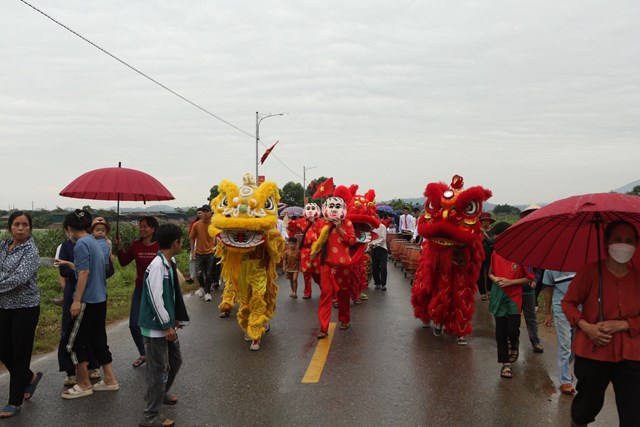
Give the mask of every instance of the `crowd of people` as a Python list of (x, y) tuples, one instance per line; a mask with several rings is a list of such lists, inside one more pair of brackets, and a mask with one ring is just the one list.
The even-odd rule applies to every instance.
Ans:
[[(593, 422), (603, 405), (606, 387), (613, 383), (621, 426), (635, 425), (640, 418), (640, 272), (628, 264), (638, 245), (638, 230), (626, 221), (611, 222), (605, 229), (603, 243), (608, 255), (601, 264), (587, 264), (578, 273), (535, 269), (513, 263), (493, 250), (493, 239), (509, 228), (509, 223), (496, 223), (489, 212), (480, 215), (484, 257), (477, 282), (478, 293), (495, 319), (495, 337), (501, 378), (512, 379), (520, 350), (520, 325), (523, 314), (533, 352), (543, 353), (538, 333), (537, 306), (539, 292), (544, 292), (544, 326), (555, 327), (559, 391), (574, 398), (571, 411), (572, 425), (581, 426)], [(136, 369), (146, 364), (147, 389), (141, 426), (171, 426), (174, 422), (161, 416), (160, 406), (177, 404), (178, 397), (169, 391), (183, 362), (176, 332), (189, 321), (180, 286), (174, 257), (183, 249), (182, 229), (172, 224), (161, 224), (151, 215), (139, 220), (139, 238), (125, 249), (117, 235), (111, 243), (109, 223), (102, 217), (92, 218), (90, 213), (79, 209), (64, 217), (63, 228), (68, 239), (58, 248), (55, 261), (63, 292), (61, 331), (58, 358), (60, 371), (65, 373), (63, 399), (77, 399), (99, 392), (115, 392), (120, 387), (113, 368), (106, 330), (107, 279), (113, 272), (116, 258), (122, 267), (135, 261), (136, 273), (128, 326), (139, 356), (131, 364)], [(301, 218), (291, 218), (279, 229), (287, 239), (281, 267), (290, 285), (290, 298), (298, 298), (298, 276), (301, 271), (304, 283), (302, 299), (311, 299), (314, 281), (320, 290), (318, 339), (326, 338), (334, 306), (338, 309), (339, 330), (350, 328), (350, 304), (364, 301), (369, 278), (350, 268), (351, 247), (357, 245), (353, 222), (348, 219), (345, 199), (329, 196), (322, 208), (310, 203)], [(0, 411), (0, 418), (17, 416), (24, 400), (32, 399), (43, 373), (30, 370), (31, 353), (40, 310), (37, 271), (40, 264), (38, 250), (31, 236), (32, 222), (29, 212), (15, 211), (8, 220), (9, 239), (0, 242), (0, 358), (10, 374), (9, 401)], [(209, 204), (198, 209), (198, 216), (189, 229), (190, 276), (199, 282), (198, 296), (207, 302), (212, 300), (211, 290), (225, 284), (220, 275), (222, 260), (216, 255), (216, 246), (223, 243), (210, 233), (212, 212)], [(378, 211), (379, 222), (365, 242), (367, 262), (375, 290), (387, 291), (388, 234), (414, 242), (421, 240), (418, 228), (419, 211), (411, 215), (406, 207), (398, 218)], [(597, 291), (599, 277), (604, 285), (603, 306)], [(228, 317), (232, 308), (220, 305), (221, 317)], [(571, 372), (572, 361), (577, 385)]]

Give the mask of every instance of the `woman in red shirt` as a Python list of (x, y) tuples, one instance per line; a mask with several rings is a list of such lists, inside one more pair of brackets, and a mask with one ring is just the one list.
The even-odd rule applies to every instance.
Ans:
[(575, 355), (574, 371), (577, 378), (577, 394), (572, 403), (571, 414), (573, 426), (581, 426), (593, 422), (603, 406), (605, 391), (610, 381), (614, 385), (620, 426), (637, 426), (640, 421), (640, 272), (629, 265), (628, 261), (632, 258), (638, 244), (638, 232), (633, 225), (625, 221), (614, 221), (605, 228), (604, 240), (609, 256), (602, 262), (603, 310), (600, 314), (599, 301), (599, 271), (597, 262), (586, 265), (577, 273), (562, 302), (562, 308), (572, 326), (577, 326), (572, 348)]
[(132, 363), (132, 367), (139, 367), (146, 362), (146, 354), (143, 340), (139, 325), (139, 320), (140, 304), (142, 293), (144, 275), (148, 266), (155, 257), (160, 249), (158, 242), (155, 240), (154, 233), (158, 226), (158, 222), (156, 218), (152, 216), (145, 216), (139, 222), (139, 233), (140, 239), (133, 242), (126, 251), (121, 248), (119, 238), (114, 241), (118, 250), (118, 258), (120, 265), (124, 267), (135, 260), (137, 272), (135, 282), (135, 288), (132, 297), (130, 312), (129, 326), (132, 337), (139, 353), (139, 358)]

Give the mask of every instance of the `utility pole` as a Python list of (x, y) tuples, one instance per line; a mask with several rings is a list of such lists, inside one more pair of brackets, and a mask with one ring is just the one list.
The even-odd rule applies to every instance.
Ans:
[(305, 204), (306, 206), (306, 171), (312, 169), (317, 168), (314, 166), (309, 166), (311, 167), (305, 166), (303, 166), (303, 208)]

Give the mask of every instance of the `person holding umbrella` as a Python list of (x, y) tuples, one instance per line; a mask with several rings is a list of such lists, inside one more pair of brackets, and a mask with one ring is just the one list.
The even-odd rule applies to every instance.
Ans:
[(574, 370), (577, 378), (577, 394), (572, 403), (571, 411), (572, 425), (583, 426), (595, 420), (603, 405), (605, 392), (609, 382), (613, 383), (620, 426), (637, 426), (640, 419), (640, 272), (628, 264), (635, 252), (638, 244), (638, 232), (634, 225), (624, 220), (609, 222), (605, 229), (604, 242), (609, 256), (603, 261), (590, 263), (578, 271), (561, 305), (571, 325), (577, 327), (573, 347), (575, 358)]

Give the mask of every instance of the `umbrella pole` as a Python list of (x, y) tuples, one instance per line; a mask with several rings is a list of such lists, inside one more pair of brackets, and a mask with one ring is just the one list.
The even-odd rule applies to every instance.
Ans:
[(119, 238), (119, 211), (120, 197), (120, 193), (118, 193), (117, 202), (116, 224), (116, 238), (120, 239)]
[(596, 219), (595, 223), (596, 231), (597, 244), (598, 262), (598, 289), (599, 317), (599, 321), (603, 321), (603, 279), (601, 254), (600, 231), (601, 221), (599, 216), (596, 212)]

